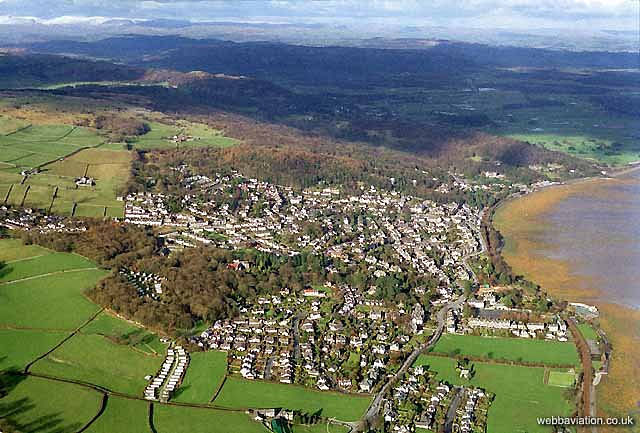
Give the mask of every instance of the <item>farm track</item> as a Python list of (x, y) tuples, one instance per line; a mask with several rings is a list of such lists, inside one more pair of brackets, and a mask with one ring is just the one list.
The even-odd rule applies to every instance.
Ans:
[(100, 270), (96, 267), (91, 268), (85, 268), (68, 270), (62, 271), (58, 271), (25, 278), (0, 283), (0, 286), (12, 284), (25, 281), (28, 281), (45, 277), (62, 274), (67, 273), (73, 273), (86, 271), (93, 270)]

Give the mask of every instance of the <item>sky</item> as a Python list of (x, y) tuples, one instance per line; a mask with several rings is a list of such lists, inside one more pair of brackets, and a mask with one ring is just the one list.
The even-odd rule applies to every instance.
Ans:
[(364, 25), (369, 23), (413, 26), (417, 25), (428, 26), (492, 28), (523, 30), (541, 28), (560, 28), (634, 31), (638, 29), (640, 0), (143, 0), (0, 0), (0, 23), (7, 23), (22, 17), (28, 17), (47, 24), (61, 24), (79, 22), (99, 23), (107, 18), (150, 19), (167, 18), (196, 21), (227, 21), (297, 23), (325, 23)]

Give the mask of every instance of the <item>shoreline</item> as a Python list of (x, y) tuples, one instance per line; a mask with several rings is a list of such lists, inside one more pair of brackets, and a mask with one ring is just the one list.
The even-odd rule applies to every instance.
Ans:
[[(507, 197), (492, 207), (488, 220), (490, 228), (500, 233), (504, 240), (496, 252), (512, 269), (514, 274), (518, 274), (538, 284), (552, 296), (563, 300), (588, 303), (597, 306), (600, 315), (595, 321), (596, 325), (604, 331), (613, 346), (609, 374), (604, 376), (596, 389), (598, 415), (607, 416), (631, 415), (640, 420), (640, 379), (637, 374), (640, 369), (640, 306), (614, 299), (591, 278), (573, 271), (568, 261), (556, 258), (550, 258), (543, 252), (547, 246), (536, 235), (545, 230), (545, 213), (562, 201), (579, 192), (580, 184), (620, 179), (640, 169), (640, 164), (611, 173), (607, 176), (596, 176), (577, 179), (538, 188), (531, 192)], [(628, 430), (601, 428), (599, 432)]]

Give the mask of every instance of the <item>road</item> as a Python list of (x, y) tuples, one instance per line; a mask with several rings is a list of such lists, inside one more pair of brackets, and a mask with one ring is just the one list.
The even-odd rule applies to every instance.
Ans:
[(447, 411), (444, 428), (444, 433), (452, 433), (453, 429), (453, 423), (455, 419), (457, 410), (464, 396), (465, 391), (463, 387), (457, 387), (456, 390), (456, 394), (451, 403)]
[(465, 296), (460, 296), (457, 300), (449, 303), (439, 310), (436, 317), (437, 325), (437, 330), (426, 343), (419, 347), (412, 352), (395, 375), (391, 377), (375, 396), (360, 423), (353, 429), (353, 433), (362, 432), (367, 424), (369, 424), (377, 417), (380, 412), (382, 401), (384, 397), (388, 392), (395, 385), (397, 381), (403, 377), (406, 372), (414, 363), (420, 354), (426, 351), (434, 345), (439, 339), (444, 331), (447, 313), (452, 309), (460, 308), (465, 301)]

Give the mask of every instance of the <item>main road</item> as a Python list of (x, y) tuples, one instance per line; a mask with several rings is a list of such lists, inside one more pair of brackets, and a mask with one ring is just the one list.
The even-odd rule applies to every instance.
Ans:
[(384, 397), (387, 393), (415, 362), (420, 354), (431, 348), (439, 339), (444, 331), (447, 314), (450, 310), (460, 308), (465, 301), (464, 295), (449, 303), (439, 310), (436, 317), (437, 323), (437, 327), (436, 331), (425, 344), (415, 349), (404, 362), (401, 367), (385, 384), (375, 396), (364, 416), (358, 424), (354, 426), (352, 433), (356, 433), (363, 432), (367, 424), (369, 424), (377, 417), (380, 412), (382, 401)]

